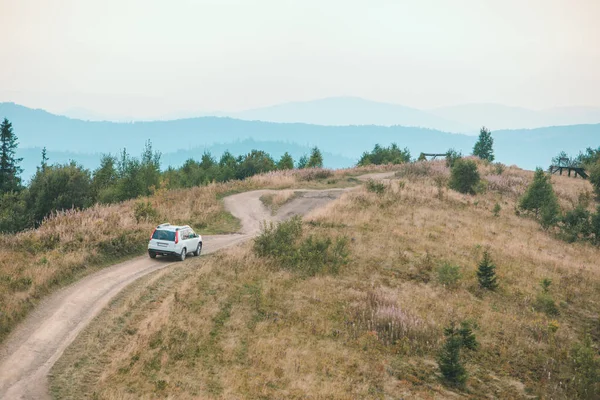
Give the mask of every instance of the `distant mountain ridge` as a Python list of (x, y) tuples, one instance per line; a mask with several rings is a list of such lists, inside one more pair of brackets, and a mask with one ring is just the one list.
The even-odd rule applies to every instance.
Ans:
[[(287, 103), (237, 112), (200, 112), (182, 111), (159, 116), (155, 120), (162, 121), (212, 116), (227, 117), (244, 120), (283, 123), (302, 123), (315, 125), (334, 126), (367, 125), (417, 127), (454, 133), (477, 134), (482, 125), (492, 130), (511, 129), (531, 129), (543, 127), (600, 123), (600, 107), (564, 107), (541, 110), (534, 110), (489, 103), (469, 104), (423, 110), (394, 104), (372, 101), (356, 97), (331, 97), (309, 101)], [(116, 122), (131, 121), (148, 121), (148, 119), (138, 119), (119, 116), (108, 117), (76, 107), (64, 113), (69, 117), (93, 121), (112, 120)]]
[[(139, 154), (146, 140), (151, 140), (155, 148), (166, 154), (162, 161), (170, 160), (169, 164), (180, 163), (191, 156), (200, 158), (202, 149), (231, 149), (239, 143), (246, 144), (236, 147), (238, 153), (268, 145), (269, 151), (275, 154), (294, 149), (304, 150), (316, 145), (326, 154), (325, 163), (328, 167), (348, 167), (355, 163), (363, 152), (372, 149), (375, 144), (388, 145), (393, 142), (402, 147), (408, 147), (414, 158), (421, 152), (444, 152), (452, 147), (469, 155), (476, 140), (475, 136), (449, 133), (430, 129), (398, 126), (327, 126), (296, 123), (276, 123), (240, 120), (222, 117), (202, 117), (168, 121), (134, 122), (124, 123), (83, 121), (55, 115), (42, 110), (36, 110), (10, 103), (0, 103), (0, 117), (6, 117), (12, 122), (20, 143), (20, 151), (34, 148), (39, 150), (28, 154), (27, 158), (35, 157), (35, 166), (40, 162), (39, 149), (46, 146), (52, 159), (53, 152), (61, 153), (63, 157), (92, 160), (87, 166), (91, 168), (93, 159), (87, 156), (110, 152), (114, 154), (124, 148), (134, 155)], [(497, 160), (506, 164), (515, 164), (527, 169), (532, 169), (538, 166), (547, 167), (553, 157), (561, 151), (576, 154), (587, 147), (600, 147), (600, 124), (549, 127), (536, 129), (502, 130), (493, 131), (495, 153)]]

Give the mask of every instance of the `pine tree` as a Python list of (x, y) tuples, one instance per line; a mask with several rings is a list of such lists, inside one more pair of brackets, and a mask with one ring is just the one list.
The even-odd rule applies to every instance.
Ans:
[(280, 170), (286, 170), (293, 169), (294, 167), (294, 162), (292, 156), (287, 152), (285, 152), (285, 153), (277, 163), (277, 169)]
[(309, 168), (322, 168), (323, 166), (323, 157), (321, 151), (317, 148), (319, 147), (315, 147), (311, 150), (311, 154), (308, 160), (306, 167)]
[(490, 162), (493, 162), (495, 158), (493, 150), (493, 143), (494, 141), (491, 135), (491, 132), (484, 127), (481, 127), (479, 138), (474, 147), (473, 151), (473, 155)]
[(494, 290), (498, 287), (496, 273), (495, 271), (496, 267), (493, 263), (489, 254), (488, 251), (484, 251), (483, 258), (478, 267), (477, 276), (479, 281), (480, 287), (489, 290)]
[(47, 156), (47, 152), (46, 147), (43, 147), (42, 152), (42, 158), (40, 166), (40, 168), (43, 172), (46, 169), (49, 159)]
[(5, 117), (0, 126), (0, 194), (19, 190), (22, 188), (20, 175), (23, 169), (19, 167), (19, 164), (22, 160), (22, 158), (16, 158), (16, 150), (18, 146), (17, 138), (13, 131), (12, 125)]
[(537, 168), (532, 182), (521, 199), (519, 205), (522, 210), (534, 212), (537, 218), (541, 214), (543, 226), (549, 226), (556, 222), (559, 211), (559, 205), (551, 183), (550, 179), (541, 168)]
[(297, 163), (297, 168), (299, 169), (303, 169), (307, 168), (308, 160), (308, 156), (305, 154), (300, 157)]
[(444, 333), (446, 340), (438, 356), (438, 365), (442, 374), (447, 381), (451, 384), (459, 387), (464, 386), (468, 376), (465, 368), (460, 358), (462, 347), (471, 350), (476, 350), (479, 345), (469, 323), (463, 321), (458, 329), (453, 321), (450, 326), (444, 329)]

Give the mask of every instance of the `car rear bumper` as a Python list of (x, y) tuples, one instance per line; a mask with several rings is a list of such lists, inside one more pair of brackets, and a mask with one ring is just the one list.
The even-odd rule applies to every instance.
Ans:
[(151, 254), (166, 256), (177, 256), (181, 254), (179, 253), (174, 251), (156, 248), (148, 248), (148, 253)]

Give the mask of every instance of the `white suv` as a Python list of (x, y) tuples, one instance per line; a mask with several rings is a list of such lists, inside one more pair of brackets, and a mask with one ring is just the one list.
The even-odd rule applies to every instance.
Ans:
[(148, 246), (148, 253), (151, 259), (158, 255), (166, 256), (171, 255), (177, 256), (180, 261), (184, 261), (188, 253), (192, 253), (195, 256), (199, 256), (202, 250), (202, 237), (194, 232), (192, 228), (188, 226), (174, 226), (167, 223), (157, 226), (152, 233)]

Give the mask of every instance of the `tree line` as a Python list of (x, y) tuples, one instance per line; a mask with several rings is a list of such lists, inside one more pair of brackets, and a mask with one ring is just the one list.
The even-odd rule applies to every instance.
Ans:
[(217, 182), (224, 182), (236, 179), (244, 179), (254, 175), (277, 170), (312, 168), (323, 168), (323, 153), (316, 147), (296, 161), (286, 152), (278, 161), (264, 151), (254, 150), (244, 155), (235, 156), (226, 151), (218, 160), (206, 151), (199, 161), (189, 159), (179, 168), (168, 167), (165, 171), (161, 171), (161, 152), (153, 150), (152, 143), (148, 141), (139, 157), (132, 156), (125, 148), (119, 155), (106, 154), (102, 156), (99, 167), (92, 171), (73, 161), (65, 164), (50, 164), (44, 147), (40, 164), (28, 185), (24, 185), (21, 178), (22, 169), (18, 166), (22, 160), (16, 156), (18, 140), (11, 123), (5, 118), (0, 125), (0, 232), (14, 232), (36, 227), (48, 216), (57, 211), (75, 208), (84, 209), (97, 203), (108, 204), (150, 195), (159, 188), (187, 188)]

